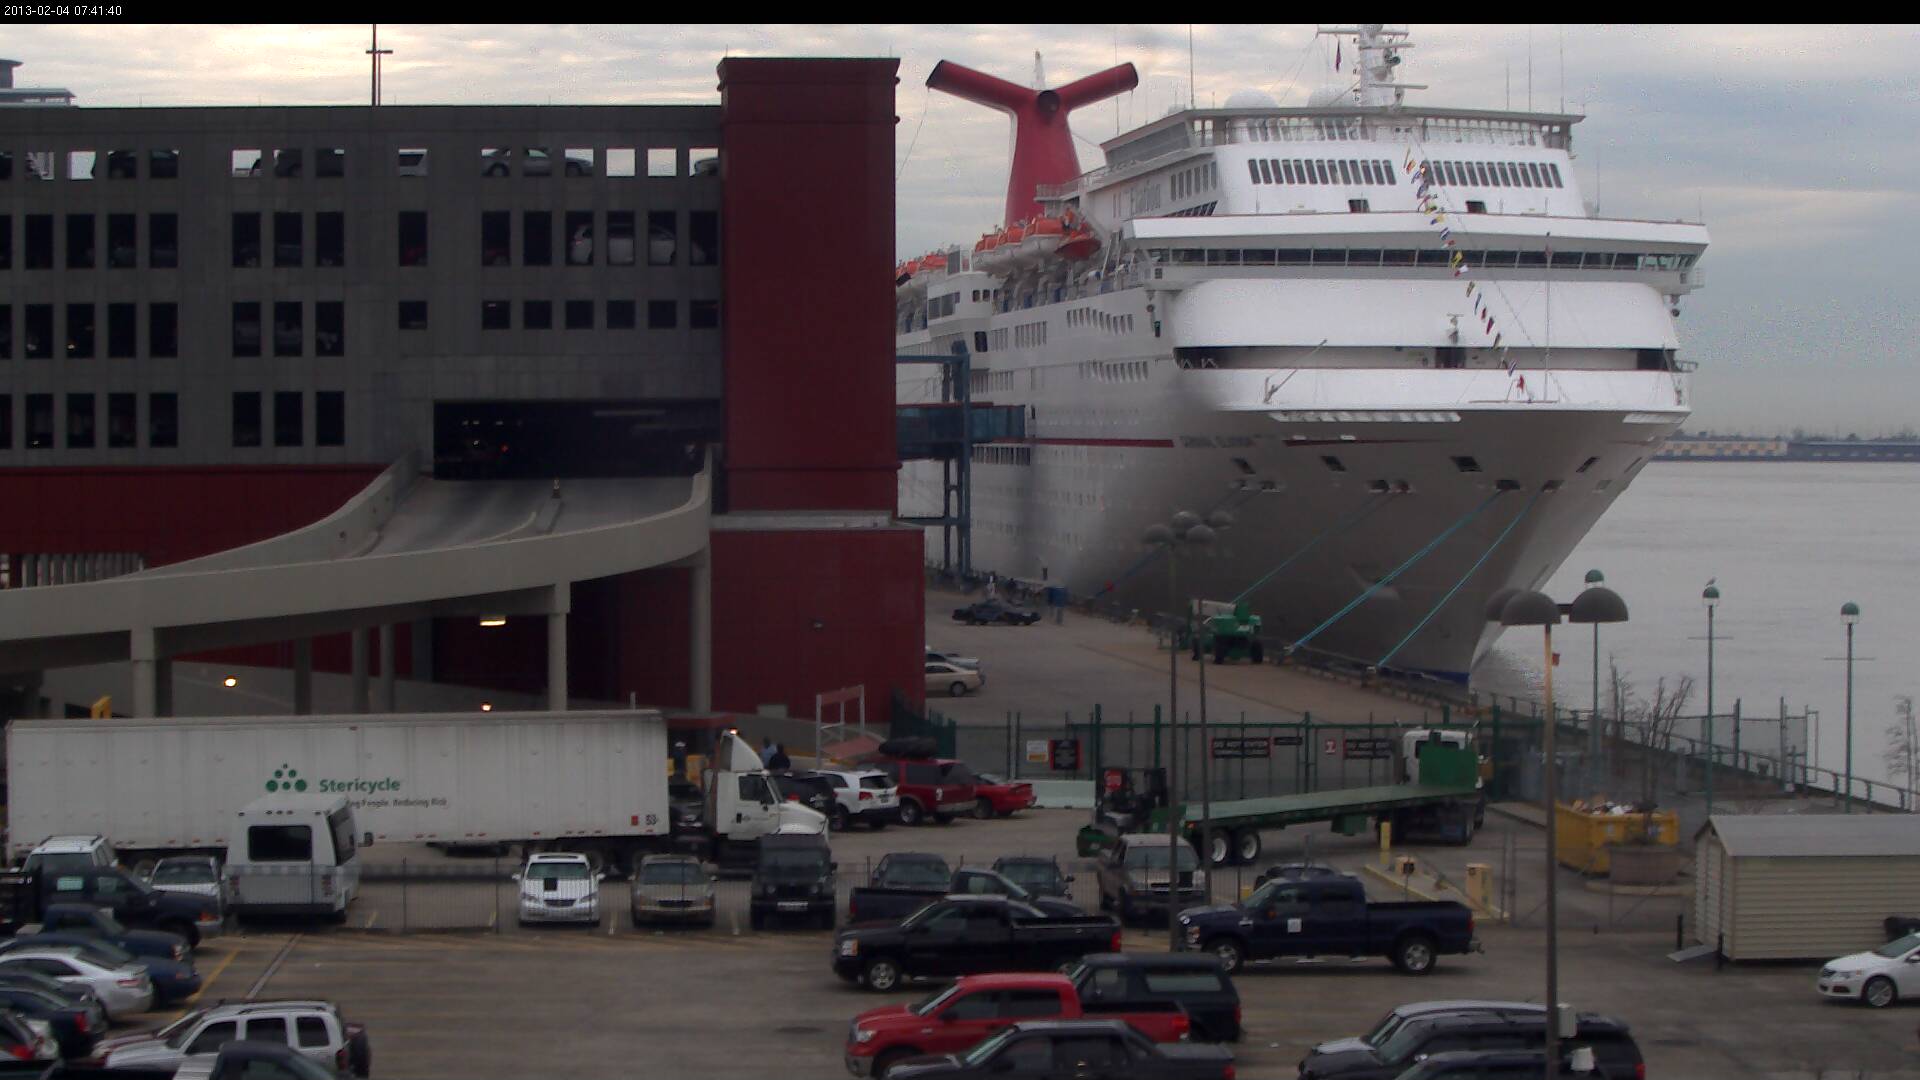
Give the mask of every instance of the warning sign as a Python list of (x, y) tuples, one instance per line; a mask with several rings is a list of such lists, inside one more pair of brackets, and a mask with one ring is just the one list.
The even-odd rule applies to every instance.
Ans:
[(1049, 745), (1047, 740), (1043, 739), (1027, 740), (1025, 746), (1025, 758), (1029, 764), (1044, 765), (1049, 762)]
[(1391, 759), (1394, 741), (1390, 738), (1350, 738), (1345, 740), (1344, 758), (1356, 760), (1374, 760)]
[(1263, 737), (1217, 737), (1212, 739), (1211, 755), (1215, 759), (1250, 758), (1269, 758), (1271, 751), (1271, 745), (1268, 739)]
[(1336, 755), (1338, 752), (1338, 742), (1334, 739), (1330, 738), (1325, 741), (1324, 753), (1328, 755)]

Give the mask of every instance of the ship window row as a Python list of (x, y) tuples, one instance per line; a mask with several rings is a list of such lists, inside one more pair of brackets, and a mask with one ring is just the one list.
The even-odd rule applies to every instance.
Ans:
[[(21, 153), (23, 179), (46, 181), (140, 180), (143, 164), (147, 180), (178, 180), (183, 156), (177, 148), (117, 149), (29, 150)], [(286, 147), (231, 147), (222, 163), (228, 175), (237, 179), (298, 179), (306, 175), (311, 161), (311, 175), (320, 179), (341, 179), (347, 175), (347, 150), (336, 147)], [(643, 163), (646, 178), (675, 178), (683, 175), (679, 147), (588, 147), (564, 147), (558, 172), (567, 177), (638, 177)], [(478, 153), (477, 172), (485, 178), (545, 178), (556, 174), (554, 154), (550, 147), (480, 147)], [(429, 176), (433, 157), (430, 147), (402, 147), (396, 149), (389, 160), (395, 177), (416, 178)], [(687, 177), (719, 176), (718, 147), (685, 147)], [(15, 151), (0, 148), (0, 181), (13, 180)]]
[(927, 319), (937, 319), (951, 316), (955, 313), (960, 297), (958, 291), (930, 298), (928, 305)]
[(1047, 324), (1042, 321), (1018, 325), (1013, 328), (1014, 348), (1030, 348), (1043, 347), (1047, 340)]
[[(591, 266), (596, 262), (596, 237), (602, 237), (600, 260), (611, 266), (637, 265), (639, 213), (629, 210), (607, 211), (597, 216), (593, 210), (565, 211), (560, 220), (566, 266)], [(677, 210), (646, 211), (646, 266), (674, 266), (678, 260), (682, 233)], [(521, 266), (549, 266), (554, 264), (554, 214), (549, 211), (523, 211), (519, 233)], [(480, 226), (481, 265), (490, 267), (514, 265), (512, 211), (482, 211)], [(720, 255), (718, 212), (696, 210), (688, 213), (686, 234), (688, 266), (718, 266)], [(408, 222), (403, 212), (402, 265), (426, 265), (425, 214), (418, 211), (421, 221)]]
[(1459, 161), (1423, 161), (1432, 182), (1449, 186), (1541, 188), (1563, 188), (1562, 178), (1556, 162)]
[(1172, 212), (1165, 216), (1181, 217), (1211, 216), (1217, 205), (1217, 201), (1210, 201), (1199, 205)]
[(1216, 163), (1208, 161), (1170, 173), (1172, 196), (1176, 200), (1193, 196), (1204, 191), (1216, 189), (1218, 185)]
[(978, 394), (999, 391), (1011, 391), (1013, 387), (1013, 373), (1009, 371), (974, 371), (971, 375), (970, 383), (972, 392)]
[(1027, 446), (977, 445), (972, 450), (972, 462), (979, 464), (996, 464), (1020, 466), (1031, 466), (1033, 462), (1033, 449)]
[(20, 344), (24, 359), (92, 359), (103, 349), (107, 359), (177, 358), (179, 335), (179, 306), (171, 302), (148, 303), (146, 350), (140, 351), (138, 303), (114, 302), (105, 305), (105, 322), (102, 326), (99, 306), (91, 303), (62, 305), (61, 318), (56, 320), (56, 305), (48, 303), (0, 304), (0, 360), (15, 358), (15, 306), (21, 308)]
[(1132, 333), (1134, 328), (1134, 318), (1132, 314), (1118, 315), (1097, 310), (1090, 307), (1077, 307), (1069, 310), (1066, 314), (1067, 325), (1071, 328), (1092, 328), (1115, 334)]
[(1391, 249), (1359, 248), (1243, 249), (1178, 248), (1147, 250), (1148, 262), (1181, 266), (1260, 266), (1397, 267), (1416, 266), (1442, 269), (1450, 267), (1453, 254), (1461, 254), (1463, 265), (1475, 268), (1540, 268), (1621, 271), (1684, 271), (1694, 266), (1699, 256), (1692, 253), (1656, 253), (1553, 251), (1550, 256), (1545, 250)]
[(1103, 383), (1144, 382), (1149, 378), (1149, 361), (1108, 362), (1088, 361), (1079, 365), (1081, 378)]
[[(69, 449), (93, 449), (103, 443), (99, 407), (105, 404), (104, 446), (114, 449), (139, 447), (139, 395), (131, 392), (83, 392), (64, 395), (64, 446)], [(23, 395), (24, 412), (19, 448), (28, 450), (55, 449), (63, 432), (56, 429), (56, 395), (51, 393), (30, 393)], [(173, 448), (178, 446), (178, 396), (172, 392), (147, 393), (146, 447), (152, 448)], [(15, 449), (13, 394), (0, 392), (0, 452)]]
[(1391, 162), (1384, 159), (1260, 159), (1249, 159), (1248, 166), (1252, 182), (1257, 185), (1323, 185), (1327, 184), (1393, 186), (1397, 183)]
[[(481, 329), (485, 331), (509, 331), (514, 329), (513, 301), (505, 299), (481, 301)], [(686, 303), (686, 326), (693, 330), (718, 330), (720, 326), (720, 301), (694, 299)], [(519, 330), (554, 330), (554, 304), (548, 300), (526, 300), (522, 302)], [(676, 330), (680, 324), (679, 300), (647, 300), (647, 330)], [(594, 302), (590, 300), (566, 300), (561, 303), (565, 330), (594, 330)], [(637, 306), (633, 301), (619, 300), (606, 303), (606, 330), (636, 329)], [(414, 301), (422, 306), (418, 312), (420, 327), (405, 327), (406, 311), (402, 311), (403, 329), (424, 328), (425, 301)]]
[(268, 396), (261, 391), (236, 391), (231, 393), (230, 418), (231, 445), (236, 448), (262, 447), (269, 438), (274, 447), (337, 447), (345, 444), (345, 396), (343, 391), (318, 391), (313, 394), (312, 442), (308, 441), (306, 393), (299, 391), (276, 391), (271, 394), (271, 431), (266, 427)]
[[(139, 269), (139, 215), (132, 213), (79, 213), (63, 215), (56, 230), (56, 214), (21, 214), (20, 266), (27, 270), (52, 270), (59, 264), (70, 270), (106, 269)], [(179, 261), (179, 224), (176, 212), (155, 212), (146, 214), (147, 269), (176, 269)], [(15, 242), (12, 214), (0, 214), (0, 271), (14, 268)], [(63, 250), (56, 252), (56, 239), (64, 239)], [(104, 245), (99, 231), (104, 222)]]

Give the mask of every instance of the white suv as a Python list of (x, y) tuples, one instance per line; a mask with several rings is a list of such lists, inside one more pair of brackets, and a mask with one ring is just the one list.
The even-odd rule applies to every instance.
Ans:
[(833, 788), (836, 802), (831, 812), (831, 826), (834, 831), (843, 831), (856, 819), (877, 830), (884, 828), (886, 824), (897, 821), (900, 813), (898, 787), (884, 772), (876, 769), (856, 770), (817, 770), (816, 774), (827, 781)]
[(27, 871), (44, 870), (55, 874), (72, 871), (117, 866), (117, 861), (111, 843), (102, 835), (50, 836), (33, 848), (26, 858), (23, 869)]
[(585, 855), (577, 853), (533, 854), (521, 872), (514, 876), (520, 885), (519, 924), (565, 922), (598, 925), (601, 920), (599, 905), (599, 888), (603, 875), (595, 870)]
[(191, 1012), (168, 1026), (147, 1035), (115, 1038), (99, 1056), (108, 1069), (131, 1068), (160, 1071), (178, 1068), (177, 1077), (207, 1077), (223, 1044), (239, 1040), (264, 1041), (287, 1045), (305, 1057), (341, 1075), (367, 1076), (370, 1071), (370, 1047), (362, 1025), (343, 1021), (333, 1003), (314, 1000), (222, 1004)]

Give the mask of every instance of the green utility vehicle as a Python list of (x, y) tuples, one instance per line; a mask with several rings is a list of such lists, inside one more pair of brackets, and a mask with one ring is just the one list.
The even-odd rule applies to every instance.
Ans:
[(1262, 623), (1261, 616), (1252, 614), (1248, 603), (1243, 600), (1238, 602), (1198, 601), (1199, 633), (1194, 643), (1194, 657), (1199, 660), (1201, 647), (1211, 647), (1213, 663), (1220, 664), (1232, 659), (1245, 659), (1256, 664), (1263, 662), (1264, 650), (1260, 638)]

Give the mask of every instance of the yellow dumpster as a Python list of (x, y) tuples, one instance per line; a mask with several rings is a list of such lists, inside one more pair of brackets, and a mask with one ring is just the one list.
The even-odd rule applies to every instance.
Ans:
[(1559, 803), (1556, 807), (1556, 831), (1557, 853), (1560, 864), (1588, 875), (1604, 875), (1610, 872), (1609, 847), (1625, 845), (1657, 846), (1671, 848), (1677, 846), (1679, 829), (1677, 814), (1670, 811), (1618, 814), (1605, 812), (1590, 813)]

